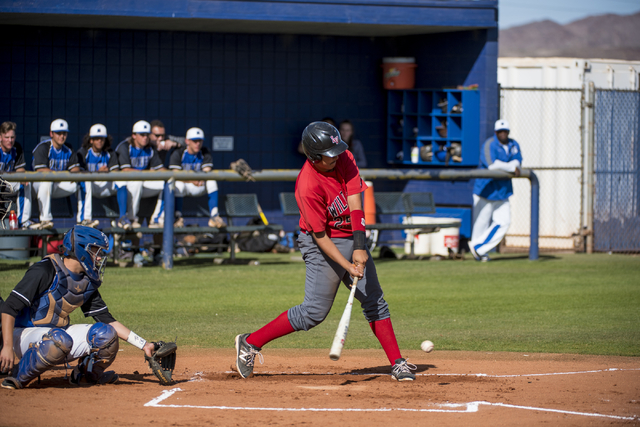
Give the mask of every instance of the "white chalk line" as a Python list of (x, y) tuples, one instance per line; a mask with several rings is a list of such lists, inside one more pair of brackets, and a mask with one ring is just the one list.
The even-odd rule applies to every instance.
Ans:
[(416, 408), (298, 408), (276, 407), (253, 407), (219, 406), (186, 405), (166, 404), (160, 404), (177, 392), (183, 390), (179, 388), (175, 388), (170, 390), (164, 390), (161, 395), (146, 403), (144, 407), (175, 408), (210, 409), (219, 410), (271, 411), (282, 412), (392, 412), (396, 411), (401, 412), (418, 412), (423, 413), (427, 412), (438, 413), (473, 413), (478, 412), (479, 405), (488, 406), (492, 406), (543, 412), (550, 412), (571, 415), (608, 418), (622, 420), (636, 420), (639, 418), (635, 415), (630, 417), (593, 413), (570, 411), (548, 408), (514, 405), (510, 404), (479, 401), (464, 403), (453, 403), (433, 404), (438, 409)]
[[(609, 368), (607, 369), (582, 371), (527, 374), (517, 374), (499, 375), (479, 373), (471, 373), (467, 374), (455, 373), (416, 373), (415, 376), (451, 376), (474, 377), (501, 378), (531, 377), (540, 376), (572, 375), (604, 372), (625, 371), (640, 371), (640, 368)], [(261, 371), (255, 373), (258, 375), (262, 374), (275, 375), (334, 375), (375, 376), (390, 376), (390, 373), (368, 373), (364, 372), (357, 373), (347, 372), (337, 373), (333, 372), (319, 373), (308, 372), (286, 371)], [(236, 371), (228, 370), (219, 373), (227, 374), (236, 373)]]

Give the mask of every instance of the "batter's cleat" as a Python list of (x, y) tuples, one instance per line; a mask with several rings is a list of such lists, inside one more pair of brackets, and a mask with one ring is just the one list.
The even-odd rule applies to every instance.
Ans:
[(407, 362), (404, 358), (399, 358), (401, 359), (396, 359), (395, 363), (392, 368), (392, 372), (391, 374), (392, 378), (398, 381), (411, 381), (415, 380), (416, 376), (410, 371), (418, 369), (416, 366)]
[(262, 354), (260, 353), (261, 349), (246, 342), (246, 338), (251, 334), (242, 334), (235, 337), (235, 345), (237, 353), (236, 364), (236, 371), (240, 374), (242, 378), (246, 378), (252, 375), (254, 367), (255, 357), (259, 356), (260, 363), (263, 364), (264, 360)]
[(2, 381), (1, 386), (2, 388), (14, 390), (17, 389), (22, 389), (23, 387), (21, 383), (16, 379), (13, 377), (7, 377)]
[(480, 261), (481, 259), (481, 258), (478, 254), (475, 249), (472, 245), (469, 245), (469, 249), (472, 255), (476, 261)]

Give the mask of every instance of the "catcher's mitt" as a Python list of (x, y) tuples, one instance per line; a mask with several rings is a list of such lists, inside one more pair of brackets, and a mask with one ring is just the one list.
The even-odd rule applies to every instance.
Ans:
[(175, 367), (177, 344), (174, 342), (167, 342), (160, 341), (158, 342), (154, 342), (154, 352), (152, 357), (148, 357), (145, 353), (145, 359), (156, 376), (159, 380), (161, 385), (171, 385), (175, 382), (172, 378), (172, 374)]
[(255, 181), (252, 175), (252, 169), (244, 159), (238, 159), (238, 160), (230, 164), (230, 168), (235, 171), (243, 177), (248, 181)]

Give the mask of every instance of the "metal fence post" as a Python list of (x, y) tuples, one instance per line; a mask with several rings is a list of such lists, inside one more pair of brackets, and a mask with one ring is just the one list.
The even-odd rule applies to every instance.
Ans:
[(164, 201), (164, 213), (163, 248), (162, 265), (164, 269), (169, 270), (173, 268), (174, 233), (175, 200), (174, 189), (175, 179), (172, 178), (165, 182), (163, 195)]
[(533, 170), (531, 170), (529, 178), (531, 183), (531, 220), (530, 241), (529, 260), (538, 260), (539, 256), (539, 186), (539, 182), (537, 177)]
[(594, 247), (594, 208), (595, 180), (594, 165), (595, 153), (594, 147), (595, 117), (595, 96), (594, 83), (589, 81), (588, 98), (587, 106), (588, 110), (587, 119), (587, 147), (586, 170), (586, 181), (587, 185), (586, 196), (586, 228), (586, 249), (587, 253), (593, 253)]

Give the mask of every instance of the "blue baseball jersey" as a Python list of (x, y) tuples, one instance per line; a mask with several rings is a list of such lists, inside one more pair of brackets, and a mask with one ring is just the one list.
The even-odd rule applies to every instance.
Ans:
[(202, 171), (203, 168), (208, 167), (213, 168), (213, 163), (211, 154), (207, 148), (203, 147), (201, 149), (198, 153), (194, 154), (189, 153), (186, 147), (182, 147), (175, 150), (171, 155), (170, 164), (169, 168), (177, 170), (195, 171), (197, 172)]
[(93, 148), (89, 148), (81, 147), (72, 157), (71, 162), (75, 161), (79, 164), (80, 168), (88, 172), (98, 172), (101, 167), (106, 166), (109, 171), (118, 170), (120, 167), (117, 156), (112, 149), (104, 150), (99, 153), (94, 152)]
[[(480, 169), (486, 169), (497, 160), (507, 163), (513, 160), (517, 160), (522, 164), (522, 156), (519, 144), (514, 139), (509, 139), (508, 144), (501, 144), (495, 135), (486, 140), (480, 152)], [(489, 200), (505, 200), (514, 194), (511, 179), (502, 180), (483, 178), (475, 180), (474, 189), (474, 194)]]
[(73, 151), (71, 147), (65, 143), (59, 150), (54, 147), (52, 142), (50, 139), (44, 141), (37, 145), (33, 152), (33, 170), (36, 171), (43, 168), (48, 168), (53, 171), (61, 171), (70, 170), (75, 167), (79, 166), (77, 162), (70, 162)]
[(116, 152), (121, 169), (130, 168), (141, 170), (147, 170), (151, 169), (156, 170), (161, 168), (164, 166), (156, 149), (149, 145), (143, 148), (136, 148), (133, 143), (134, 142), (127, 139), (119, 144), (116, 149)]
[(0, 172), (13, 172), (17, 169), (26, 167), (26, 163), (24, 158), (24, 154), (21, 146), (16, 142), (12, 148), (7, 152), (0, 148)]

